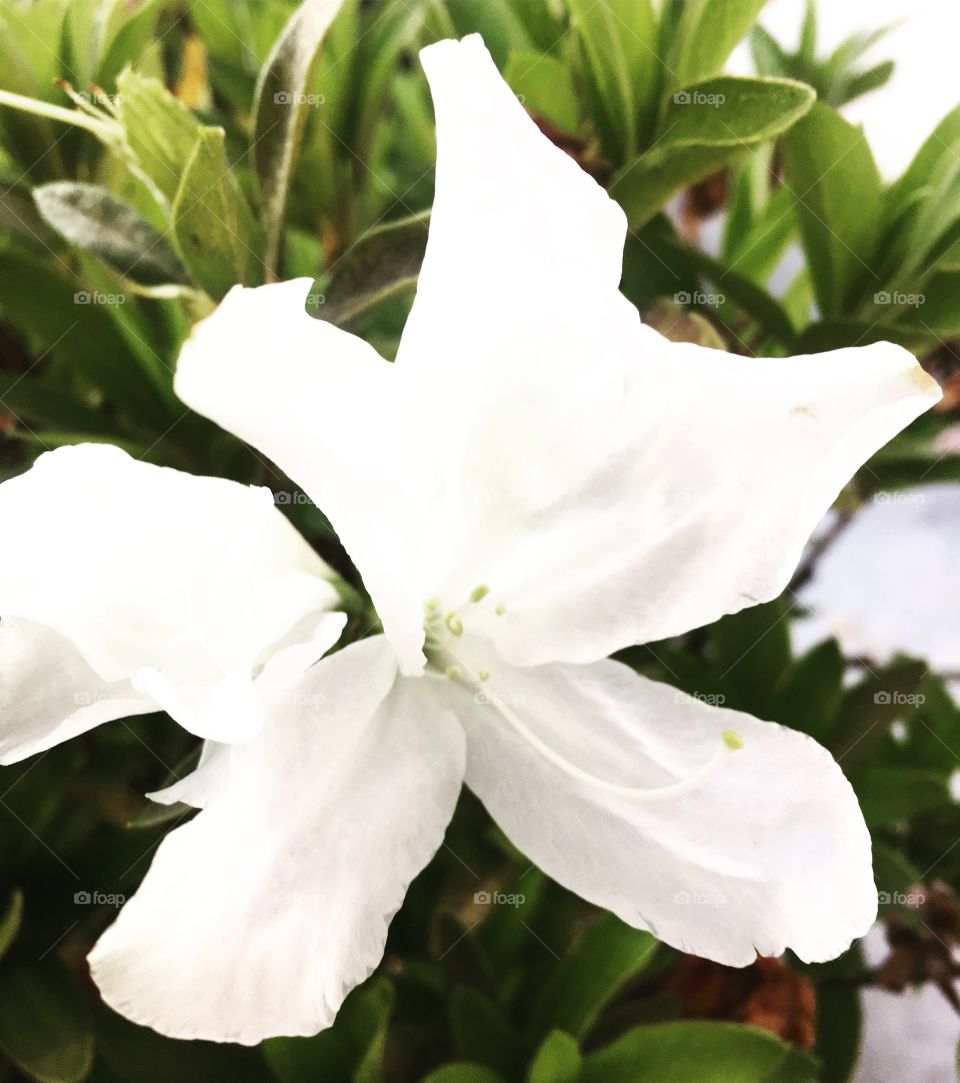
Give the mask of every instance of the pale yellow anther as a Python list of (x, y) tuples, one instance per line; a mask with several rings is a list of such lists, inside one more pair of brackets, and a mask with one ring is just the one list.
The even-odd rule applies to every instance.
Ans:
[(469, 597), (470, 603), (477, 603), (487, 596), (489, 592), (489, 587), (485, 584), (480, 584), (472, 591)]
[(448, 612), (444, 618), (446, 626), (452, 635), (457, 636), (462, 635), (463, 629), (463, 625), (459, 616), (454, 612)]
[(455, 665), (446, 666), (445, 672), (445, 676), (451, 679), (458, 679), (461, 675), (461, 670), (459, 666)]
[(722, 740), (725, 746), (732, 751), (741, 750), (744, 746), (744, 740), (742, 736), (735, 731), (727, 729), (722, 732)]
[(495, 611), (496, 615), (501, 616), (506, 612), (506, 607), (504, 603), (500, 603), (496, 605)]
[(480, 681), (485, 681), (489, 679), (490, 675), (489, 670), (481, 669), (478, 674)]

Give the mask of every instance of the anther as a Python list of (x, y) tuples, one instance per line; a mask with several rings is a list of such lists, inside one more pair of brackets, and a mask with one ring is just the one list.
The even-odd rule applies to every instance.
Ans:
[(472, 591), (469, 597), (469, 603), (475, 603), (479, 602), (489, 594), (489, 587), (485, 584), (480, 584)]
[(463, 628), (462, 619), (454, 612), (448, 612), (444, 618), (445, 624), (450, 633), (455, 636), (462, 636)]

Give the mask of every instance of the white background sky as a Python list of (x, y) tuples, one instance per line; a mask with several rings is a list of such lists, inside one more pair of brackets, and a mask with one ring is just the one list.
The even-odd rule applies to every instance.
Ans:
[[(902, 19), (902, 23), (867, 54), (866, 67), (890, 57), (896, 61), (895, 73), (886, 87), (844, 108), (844, 114), (852, 121), (863, 124), (884, 178), (891, 179), (898, 175), (939, 120), (960, 101), (960, 2), (956, 0), (820, 0), (818, 7), (819, 37), (818, 52), (828, 53), (853, 31), (872, 28)], [(792, 49), (797, 41), (804, 8), (803, 0), (770, 0), (759, 20), (780, 41)], [(731, 59), (730, 70), (746, 73), (751, 70), (748, 48), (742, 44)]]

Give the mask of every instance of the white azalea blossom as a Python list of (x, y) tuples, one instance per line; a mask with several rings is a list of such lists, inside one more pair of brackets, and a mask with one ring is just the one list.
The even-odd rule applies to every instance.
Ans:
[(273, 504), (270, 491), (150, 465), (106, 445), (78, 445), (43, 454), (26, 474), (0, 484), (0, 763), (13, 763), (109, 720), (163, 709), (190, 732), (212, 740), (243, 740), (262, 727), (266, 691), (289, 684), (337, 641), (346, 619), (331, 611), (340, 597), (329, 580), (332, 573)]
[(106, 1001), (125, 1015), (169, 1035), (253, 1043), (273, 1034), (312, 1034), (332, 1022), (346, 993), (376, 967), (407, 887), (439, 847), (464, 781), (516, 845), (557, 882), (678, 948), (736, 966), (792, 948), (806, 961), (833, 958), (868, 929), (877, 911), (868, 833), (850, 786), (827, 752), (804, 734), (690, 698), (607, 657), (621, 648), (678, 634), (778, 595), (786, 585), (810, 532), (854, 470), (939, 396), (909, 353), (888, 343), (790, 359), (754, 359), (667, 341), (646, 326), (618, 290), (626, 222), (617, 204), (532, 124), (476, 36), (432, 45), (421, 54), (435, 101), (438, 141), (436, 193), (426, 257), (395, 365), (384, 361), (366, 342), (305, 313), (308, 279), (231, 292), (182, 349), (176, 385), (182, 400), (274, 459), (327, 514), (362, 576), (384, 630), (312, 665), (293, 688), (264, 696), (266, 719), (254, 736), (219, 727), (198, 771), (169, 794), (204, 810), (165, 838), (141, 887), (90, 955), (92, 973)]

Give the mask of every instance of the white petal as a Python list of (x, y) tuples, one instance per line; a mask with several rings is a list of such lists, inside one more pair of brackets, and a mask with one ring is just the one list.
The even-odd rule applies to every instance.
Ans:
[[(551, 665), (519, 671), (487, 658), (491, 674), (481, 693), (454, 692), (468, 739), (467, 782), (517, 847), (560, 884), (680, 949), (730, 965), (746, 965), (758, 954), (778, 955), (789, 947), (808, 962), (833, 958), (868, 929), (876, 913), (870, 839), (853, 791), (828, 753), (806, 735), (693, 699), (666, 685), (643, 679), (622, 664), (606, 661), (585, 666)], [(696, 773), (721, 750), (724, 730), (739, 732), (745, 745), (684, 795), (653, 799), (612, 792), (560, 768), (550, 757), (558, 754), (580, 771), (611, 784), (641, 787), (669, 786)], [(550, 749), (548, 755), (518, 732), (518, 722)]]
[[(42, 455), (28, 472), (0, 485), (0, 614), (41, 624), (61, 638), (48, 640), (72, 646), (103, 683), (130, 686), (164, 708), (193, 733), (223, 740), (244, 739), (259, 727), (261, 710), (251, 680), (277, 647), (287, 647), (292, 629), (301, 628), (305, 639), (312, 637), (315, 618), (337, 602), (324, 564), (274, 506), (270, 491), (146, 464), (106, 445), (77, 445)], [(56, 713), (44, 723), (52, 733), (64, 719)]]
[(449, 563), (454, 576), (464, 549), (480, 548), (500, 520), (540, 510), (578, 483), (601, 454), (623, 397), (624, 363), (631, 355), (638, 314), (618, 292), (627, 221), (621, 209), (594, 180), (541, 133), (501, 77), (478, 35), (431, 45), (420, 53), (434, 99), (437, 133), (436, 189), (427, 248), (414, 302), (398, 351), (397, 368), (417, 389), (413, 399), (425, 409), (416, 426), (429, 436), (448, 520), (424, 555), (424, 580)]
[(584, 481), (547, 510), (503, 524), (501, 538), (490, 538), (487, 558), (471, 575), (491, 585), (490, 601), (507, 605), (500, 618), (490, 603), (476, 612), (471, 630), (491, 636), (504, 656), (520, 665), (557, 660), (588, 663), (630, 644), (654, 641), (709, 623), (721, 616), (777, 596), (786, 586), (812, 530), (856, 468), (940, 396), (936, 386), (906, 351), (887, 343), (792, 359), (752, 359), (667, 341), (644, 327), (644, 353), (637, 356), (619, 422), (610, 430), (607, 450)]
[(3, 617), (0, 621), (0, 765), (14, 763), (85, 732), (106, 721), (157, 710), (155, 704), (136, 692), (128, 681), (106, 682), (93, 671), (70, 641), (43, 625), (13, 617)]
[(936, 484), (905, 491), (877, 493), (818, 560), (813, 578), (800, 595), (800, 602), (811, 610), (811, 619), (805, 622), (800, 634), (810, 638), (816, 633), (836, 635), (847, 654), (885, 661), (898, 652), (925, 659), (934, 671), (960, 671), (960, 560), (960, 484)]
[(277, 706), (260, 736), (245, 745), (231, 745), (229, 783), (194, 820), (165, 838), (141, 887), (91, 953), (91, 971), (106, 1001), (125, 1016), (168, 1035), (254, 1044), (267, 1036), (313, 1034), (331, 1023), (347, 991), (368, 976), (382, 956), (389, 921), (402, 902), (408, 884), (437, 850), (457, 800), (463, 773), (464, 739), (456, 719), (429, 700), (431, 682), (397, 679), (394, 654), (382, 636), (349, 646), (310, 669), (296, 689), (297, 700)]
[(262, 451), (298, 482), (328, 517), (360, 571), (405, 671), (422, 671), (422, 607), (425, 599), (414, 589), (407, 571), (420, 526), (414, 473), (419, 466), (402, 400), (396, 370), (361, 340), (305, 313), (309, 278), (253, 289), (233, 288), (212, 315), (197, 325), (183, 348), (178, 363), (175, 390), (187, 404)]

